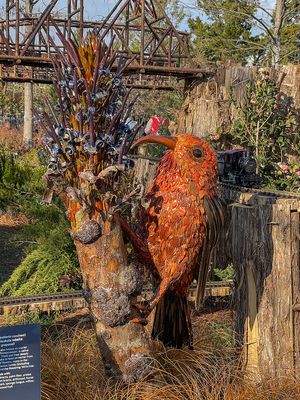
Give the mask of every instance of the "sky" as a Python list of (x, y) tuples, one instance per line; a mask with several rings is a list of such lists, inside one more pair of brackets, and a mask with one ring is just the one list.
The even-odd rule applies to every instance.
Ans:
[[(85, 0), (84, 2), (85, 14), (86, 18), (97, 19), (103, 18), (109, 11), (113, 7), (116, 2), (115, 0)], [(57, 7), (56, 5), (55, 10), (58, 10), (62, 12), (67, 11), (67, 0), (58, 0)], [(39, 0), (36, 6), (41, 10), (49, 4), (50, 0)], [(4, 10), (5, 0), (0, 0), (0, 9)], [(3, 12), (0, 13), (3, 15)]]
[[(96, 20), (100, 20), (104, 18), (115, 4), (117, 0), (84, 0), (84, 14), (86, 19)], [(188, 29), (187, 21), (188, 17), (194, 17), (199, 16), (205, 19), (204, 15), (195, 7), (196, 3), (196, 0), (179, 0), (179, 4), (183, 6), (187, 16), (179, 25), (179, 29), (184, 30)], [(274, 10), (276, 0), (261, 0), (261, 5), (270, 11)], [(66, 11), (67, 0), (59, 0), (54, 10), (58, 10), (62, 12)], [(39, 10), (43, 10), (49, 3), (50, 0), (39, 0), (36, 6)], [(3, 11), (4, 11), (5, 0), (0, 0), (0, 15), (3, 16), (4, 15)]]

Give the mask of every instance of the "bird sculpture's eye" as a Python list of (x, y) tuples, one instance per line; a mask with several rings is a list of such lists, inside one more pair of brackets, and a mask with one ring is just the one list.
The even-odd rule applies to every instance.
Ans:
[(196, 158), (201, 158), (203, 154), (201, 149), (199, 148), (194, 148), (192, 151), (193, 156)]

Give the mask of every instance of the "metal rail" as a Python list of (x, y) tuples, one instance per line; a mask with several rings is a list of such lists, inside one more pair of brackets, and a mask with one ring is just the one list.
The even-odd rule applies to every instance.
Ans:
[[(60, 8), (68, 10), (63, 17), (56, 8), (58, 0), (48, 0), (44, 11), (38, 16), (26, 14), (19, 0), (6, 0), (6, 17), (0, 21), (0, 62), (5, 68), (0, 69), (0, 78), (6, 81), (51, 83), (52, 65), (51, 58), (56, 56), (58, 50), (65, 54), (65, 48), (59, 40), (56, 33), (58, 28), (65, 38), (80, 41), (88, 31), (92, 31), (107, 39), (115, 38), (111, 51), (117, 51), (118, 55), (114, 67), (118, 65), (120, 58), (134, 59), (125, 73), (130, 74), (142, 74), (148, 82), (152, 82), (154, 76), (171, 76), (177, 78), (202, 77), (206, 71), (196, 66), (192, 59), (189, 35), (176, 29), (158, 0), (118, 0), (111, 11), (103, 21), (90, 21), (84, 19), (84, 0), (65, 0), (65, 8), (63, 3), (59, 3)], [(158, 87), (165, 87), (163, 83)]]
[(300, 193), (295, 192), (291, 192), (276, 190), (274, 190), (266, 188), (261, 189), (238, 186), (233, 184), (231, 184), (219, 182), (218, 187), (221, 192), (225, 190), (228, 190), (237, 194), (244, 193), (242, 194), (256, 195), (260, 196), (273, 198), (292, 199), (300, 199)]
[(52, 301), (56, 301), (74, 299), (82, 298), (82, 293), (81, 289), (76, 291), (64, 292), (52, 294), (51, 293), (47, 293), (38, 295), (31, 296), (13, 297), (2, 297), (0, 300), (0, 307), (3, 306), (34, 303), (39, 303)]
[[(4, 297), (0, 299), (0, 315), (17, 314), (33, 311), (43, 311), (47, 312), (57, 310), (61, 310), (80, 309), (86, 307), (87, 303), (83, 297), (82, 290), (66, 292), (52, 294), (44, 294), (32, 296), (12, 297)], [(206, 286), (206, 296), (218, 297), (229, 296), (231, 293), (232, 282), (221, 282), (208, 282)], [(191, 285), (189, 299), (193, 300), (197, 286)], [(140, 295), (144, 298), (148, 298), (153, 292), (147, 289)]]

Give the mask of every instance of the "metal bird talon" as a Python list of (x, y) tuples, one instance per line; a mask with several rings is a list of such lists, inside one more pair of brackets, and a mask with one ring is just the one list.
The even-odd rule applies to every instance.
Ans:
[(140, 303), (135, 303), (133, 304), (132, 305), (132, 306), (140, 311), (144, 311), (143, 312), (147, 310), (146, 306)]
[(140, 304), (136, 303), (137, 304), (133, 304), (133, 307), (137, 309), (139, 312), (142, 319), (147, 319), (151, 311), (149, 309), (149, 304), (145, 305)]
[(132, 319), (128, 322), (132, 323), (136, 323), (144, 325), (144, 326), (148, 324), (148, 320), (145, 318), (140, 317), (136, 317)]

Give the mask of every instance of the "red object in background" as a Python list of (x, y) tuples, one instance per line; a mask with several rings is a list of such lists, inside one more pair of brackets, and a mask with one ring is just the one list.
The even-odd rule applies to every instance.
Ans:
[(145, 133), (148, 135), (155, 135), (157, 134), (160, 127), (163, 123), (164, 121), (163, 117), (155, 115), (153, 115), (149, 121), (148, 121), (145, 129)]

